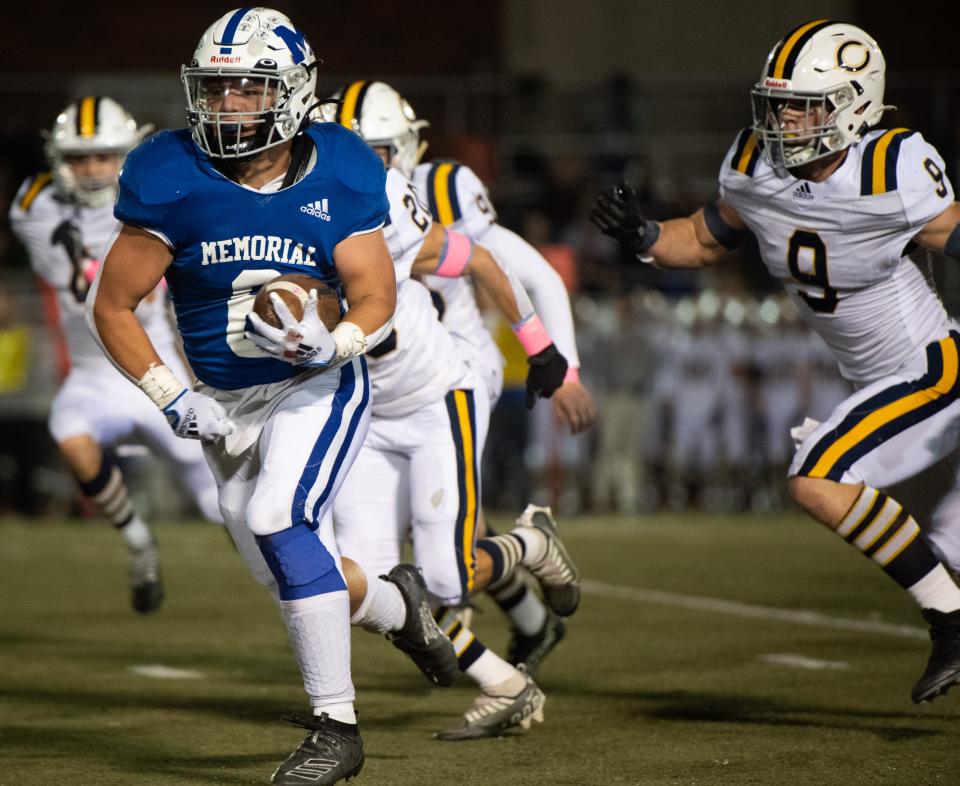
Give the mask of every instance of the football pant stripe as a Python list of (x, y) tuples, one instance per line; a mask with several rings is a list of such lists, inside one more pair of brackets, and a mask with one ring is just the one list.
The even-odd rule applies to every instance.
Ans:
[(455, 530), (455, 553), (459, 556), (458, 569), (464, 599), (471, 593), (475, 585), (476, 559), (476, 539), (479, 486), (477, 468), (475, 415), (473, 401), (473, 390), (452, 390), (445, 396), (456, 455), (459, 502)]
[(31, 184), (22, 198), (19, 204), (20, 209), (25, 212), (29, 210), (34, 201), (44, 188), (52, 183), (52, 173), (48, 172), (44, 172), (35, 176)]
[(958, 397), (958, 333), (951, 332), (950, 336), (927, 347), (928, 372), (916, 381), (897, 384), (861, 404), (813, 449), (798, 474), (805, 476), (839, 481), (845, 472), (853, 463), (878, 445), (945, 408)]
[(322, 510), (329, 500), (334, 485), (339, 478), (347, 455), (355, 438), (360, 422), (368, 408), (370, 397), (370, 386), (366, 360), (362, 357), (358, 357), (341, 367), (341, 374), (349, 366), (358, 381), (351, 396), (343, 396), (346, 403), (344, 407), (350, 418), (346, 432), (342, 434), (333, 465), (328, 474), (327, 482), (312, 508), (312, 519), (318, 526), (322, 518)]

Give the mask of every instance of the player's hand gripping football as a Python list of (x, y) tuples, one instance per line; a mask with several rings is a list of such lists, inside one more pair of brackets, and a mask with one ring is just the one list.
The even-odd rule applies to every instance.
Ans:
[(637, 254), (644, 253), (654, 244), (659, 234), (659, 225), (644, 218), (637, 193), (628, 183), (624, 182), (619, 185), (605, 188), (597, 197), (589, 215), (590, 220), (603, 232), (621, 243), (630, 251)]
[(259, 348), (271, 356), (297, 366), (314, 367), (325, 367), (330, 365), (336, 351), (335, 340), (320, 318), (317, 307), (318, 296), (316, 289), (310, 289), (301, 320), (299, 322), (276, 292), (269, 293), (271, 301), (282, 327), (275, 328), (265, 322), (258, 314), (251, 312), (248, 316), (248, 325), (245, 336)]
[(234, 432), (234, 427), (221, 404), (209, 396), (185, 388), (174, 400), (165, 406), (162, 410), (176, 435), (183, 438), (198, 439), (209, 443)]
[(526, 404), (528, 409), (532, 409), (539, 397), (549, 398), (563, 383), (568, 366), (566, 359), (557, 349), (555, 345), (551, 343), (537, 354), (528, 357), (528, 373), (526, 381)]

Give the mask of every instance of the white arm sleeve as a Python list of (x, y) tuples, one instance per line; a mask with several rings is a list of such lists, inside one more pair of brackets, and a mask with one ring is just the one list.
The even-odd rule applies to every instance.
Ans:
[(528, 293), (539, 316), (558, 349), (563, 354), (571, 368), (579, 368), (580, 362), (576, 346), (574, 325), (568, 293), (561, 277), (538, 251), (520, 236), (497, 224), (493, 224), (477, 238), (478, 242), (490, 250), (496, 260), (512, 280), (516, 278)]

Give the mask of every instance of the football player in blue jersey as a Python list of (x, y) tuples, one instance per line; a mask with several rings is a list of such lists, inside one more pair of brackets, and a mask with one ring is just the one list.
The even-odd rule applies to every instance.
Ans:
[[(309, 125), (318, 65), (307, 41), (284, 14), (260, 7), (231, 10), (205, 31), (191, 63), (182, 69), (190, 129), (160, 132), (130, 154), (123, 168), (115, 214), (122, 224), (88, 299), (88, 319), (114, 363), (154, 401), (179, 436), (200, 439), (219, 487), (219, 505), (234, 540), (257, 578), (275, 591), (313, 709), (306, 739), (275, 771), (272, 782), (330, 784), (360, 772), (364, 752), (356, 723), (350, 664), (349, 600), (329, 517), (331, 503), (364, 438), (370, 415), (370, 390), (364, 354), (390, 332), (396, 297), (394, 268), (381, 228), (388, 210), (383, 163), (355, 134), (334, 125)], [(301, 319), (272, 329), (250, 312), (258, 288), (278, 275), (293, 272), (309, 274), (341, 293), (341, 321), (329, 331), (318, 318), (313, 289)], [(186, 354), (198, 381), (193, 385), (174, 376), (132, 314), (138, 303), (164, 276), (169, 285)], [(452, 647), (423, 609), (426, 599), (418, 574), (392, 575), (390, 598), (406, 621), (398, 636), (415, 637), (456, 668)]]

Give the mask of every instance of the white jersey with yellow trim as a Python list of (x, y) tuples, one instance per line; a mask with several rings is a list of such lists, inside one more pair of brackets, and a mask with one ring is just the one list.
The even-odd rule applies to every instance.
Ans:
[(471, 388), (475, 385), (467, 380), (470, 371), (458, 344), (440, 322), (430, 292), (418, 281), (408, 278), (399, 283), (392, 331), (383, 341), (367, 353), (372, 395), (372, 412), (375, 417), (402, 417), (440, 400), (453, 388)]
[(757, 238), (762, 258), (771, 274), (782, 282), (805, 320), (821, 335), (838, 361), (842, 375), (859, 386), (894, 373), (931, 342), (946, 336), (952, 324), (930, 281), (907, 256), (913, 236), (953, 203), (953, 191), (939, 153), (917, 133), (904, 129), (871, 132), (849, 148), (843, 164), (824, 182), (816, 183), (791, 177), (779, 178), (758, 153), (754, 136), (745, 128), (724, 160), (720, 174), (721, 199), (733, 207)]
[(409, 278), (412, 265), (416, 258), (433, 223), (430, 213), (411, 181), (406, 178), (396, 168), (387, 168), (386, 191), (390, 208), (384, 227), (384, 234), (390, 254), (393, 259), (398, 283)]
[(394, 264), (398, 283), (397, 304), (391, 332), (383, 341), (367, 353), (373, 402), (372, 411), (375, 417), (401, 417), (440, 399), (466, 376), (468, 371), (459, 348), (440, 320), (431, 295), (423, 285), (410, 278), (411, 267), (433, 222), (412, 184), (397, 169), (389, 168), (387, 174), (386, 192), (391, 206), (384, 233)]
[[(103, 255), (117, 225), (111, 205), (95, 208), (81, 206), (61, 196), (47, 172), (24, 181), (9, 212), (12, 228), (29, 253), (32, 269), (42, 283), (56, 294), (59, 323), (66, 340), (72, 367), (101, 370), (105, 373), (118, 374), (90, 332), (84, 316), (84, 301)], [(144, 300), (135, 312), (162, 357), (171, 357), (176, 346), (164, 289), (159, 288)]]

